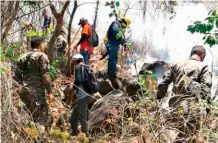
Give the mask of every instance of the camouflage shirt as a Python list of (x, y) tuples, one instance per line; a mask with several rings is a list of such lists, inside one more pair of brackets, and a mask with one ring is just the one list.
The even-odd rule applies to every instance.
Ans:
[(49, 67), (49, 61), (47, 55), (41, 52), (36, 51), (38, 50), (33, 50), (33, 51), (26, 53), (22, 56), (20, 57), (17, 65), (16, 76), (19, 80), (20, 81), (26, 85), (27, 85), (30, 87), (45, 87), (48, 92), (51, 92), (51, 81)]
[(200, 88), (199, 94), (200, 92), (201, 97), (206, 98), (210, 95), (210, 92), (212, 84), (212, 75), (210, 71), (208, 70), (208, 66), (204, 64), (196, 59), (192, 58), (191, 58), (187, 61), (182, 63), (178, 63), (171, 66), (167, 72), (165, 74), (163, 78), (163, 81), (159, 84), (158, 89), (157, 98), (159, 99), (164, 98), (167, 92), (168, 87), (171, 82), (173, 82), (173, 90), (172, 90), (174, 94), (187, 94), (187, 91), (185, 86), (191, 82), (193, 82), (193, 81), (199, 84)]

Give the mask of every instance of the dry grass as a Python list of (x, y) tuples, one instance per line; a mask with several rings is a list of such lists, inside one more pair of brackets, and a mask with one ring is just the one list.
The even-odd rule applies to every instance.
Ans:
[[(41, 132), (41, 128), (39, 129), (34, 126), (30, 126), (26, 123), (31, 123), (32, 119), (28, 112), (24, 107), (18, 96), (19, 85), (12, 78), (13, 74), (10, 69), (10, 64), (6, 63), (1, 63), (1, 68), (3, 67), (8, 70), (4, 73), (1, 73), (1, 142), (13, 143), (14, 142), (24, 143), (38, 141), (51, 142), (91, 142), (96, 143), (100, 142), (104, 143), (114, 143), (143, 142), (145, 143), (166, 142), (169, 137), (166, 133), (170, 133), (172, 138), (172, 129), (174, 134), (179, 131), (175, 127), (175, 119), (177, 119), (176, 123), (182, 123), (187, 122), (187, 118), (183, 115), (181, 110), (170, 109), (168, 110), (162, 108), (159, 103), (156, 102), (155, 95), (150, 95), (130, 104), (123, 104), (119, 106), (119, 115), (116, 119), (111, 117), (104, 121), (99, 126), (99, 132), (91, 133), (89, 140), (81, 135), (77, 137), (69, 137), (69, 129), (62, 131), (61, 127), (57, 127), (51, 132)], [(194, 136), (188, 135), (192, 141), (199, 143), (203, 142), (207, 143), (212, 142), (216, 143), (218, 139), (218, 105), (216, 104), (211, 105), (211, 113), (206, 119), (200, 122), (201, 126), (200, 126), (198, 134)], [(199, 103), (194, 107), (203, 107), (204, 103)], [(65, 112), (69, 112), (69, 109), (65, 108)], [(195, 115), (187, 115), (190, 117)], [(67, 121), (67, 118), (63, 119)]]

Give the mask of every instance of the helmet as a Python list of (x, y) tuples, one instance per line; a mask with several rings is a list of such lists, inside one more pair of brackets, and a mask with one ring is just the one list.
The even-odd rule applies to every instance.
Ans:
[(125, 24), (130, 25), (131, 23), (131, 19), (127, 18), (124, 17), (123, 20), (127, 23)]
[(80, 54), (74, 54), (72, 58), (72, 60), (83, 60), (83, 56)]
[(25, 27), (26, 26), (29, 26), (31, 24), (28, 22), (24, 22)]

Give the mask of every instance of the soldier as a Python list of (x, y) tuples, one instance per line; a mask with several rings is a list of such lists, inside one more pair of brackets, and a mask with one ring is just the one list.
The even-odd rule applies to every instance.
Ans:
[(27, 53), (20, 57), (19, 61), (17, 65), (16, 76), (20, 83), (24, 84), (23, 85), (22, 89), (19, 95), (21, 99), (25, 104), (27, 108), (30, 112), (32, 115), (34, 121), (42, 125), (48, 125), (48, 106), (46, 101), (46, 97), (45, 88), (47, 91), (49, 102), (50, 104), (54, 99), (52, 92), (51, 82), (50, 80), (49, 61), (47, 56), (44, 52), (43, 38), (41, 37), (35, 36), (31, 38), (31, 45), (32, 51)]
[[(178, 108), (178, 110), (182, 111), (183, 115), (183, 119), (178, 119), (181, 115), (175, 115), (177, 119), (176, 120), (180, 131), (184, 132), (190, 136), (197, 133), (198, 129), (197, 130), (198, 123), (202, 117), (203, 113), (196, 110), (192, 107), (200, 101), (207, 100), (209, 101), (210, 97), (209, 97), (212, 84), (212, 73), (208, 70), (208, 66), (202, 63), (205, 57), (206, 52), (203, 46), (196, 46), (192, 48), (191, 55), (189, 60), (185, 62), (172, 65), (169, 69), (165, 74), (163, 78), (163, 81), (159, 84), (158, 88), (157, 99), (159, 100), (165, 97), (169, 85), (172, 81), (174, 83), (172, 91), (175, 95), (170, 99), (169, 104), (170, 107)], [(178, 123), (184, 120), (181, 124)], [(173, 115), (171, 112), (171, 118)], [(184, 117), (185, 118), (187, 122), (185, 122)], [(186, 133), (188, 129), (189, 133)]]

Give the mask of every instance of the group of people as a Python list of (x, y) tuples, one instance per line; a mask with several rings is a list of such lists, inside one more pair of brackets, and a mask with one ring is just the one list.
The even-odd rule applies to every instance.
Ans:
[[(42, 15), (44, 19), (43, 24), (41, 27), (41, 29), (44, 33), (45, 32), (50, 28), (51, 24), (51, 16), (49, 14), (47, 9), (43, 9)], [(26, 22), (24, 23), (24, 27), (26, 31), (26, 36), (28, 37), (37, 36), (37, 32), (35, 28), (32, 23)]]
[[(20, 97), (24, 102), (31, 113), (35, 122), (42, 124), (47, 126), (49, 121), (48, 114), (48, 106), (46, 100), (46, 93), (48, 96), (49, 103), (53, 102), (54, 98), (50, 79), (49, 66), (49, 61), (47, 56), (44, 52), (43, 38), (38, 36), (31, 37), (31, 46), (32, 50), (21, 57), (17, 65), (16, 77), (19, 82), (23, 84), (23, 88), (20, 93)], [(173, 82), (174, 86), (173, 90), (174, 94), (183, 96), (184, 95), (191, 95), (186, 98), (189, 99), (193, 99), (192, 102), (198, 102), (197, 98), (192, 98), (197, 96), (204, 100), (209, 101), (210, 90), (212, 82), (212, 76), (208, 69), (208, 66), (203, 64), (203, 61), (206, 54), (204, 47), (200, 46), (194, 46), (191, 51), (191, 55), (189, 60), (183, 63), (179, 63), (172, 66), (169, 69), (165, 74), (162, 81), (158, 87), (157, 100), (160, 100), (166, 96), (167, 91), (169, 84)], [(81, 37), (77, 44), (73, 47), (76, 52), (80, 44), (80, 52), (72, 56), (72, 61), (75, 66), (75, 72), (74, 93), (77, 98), (77, 104), (72, 113), (70, 121), (71, 123), (71, 131), (72, 135), (77, 135), (79, 132), (77, 127), (80, 120), (82, 131), (88, 135), (87, 114), (89, 101), (91, 97), (86, 92), (83, 86), (83, 72), (84, 72), (83, 68), (88, 62), (93, 51), (93, 47), (90, 46), (88, 39), (91, 35), (92, 27), (86, 19), (80, 19), (79, 24), (82, 28)], [(117, 81), (116, 71), (118, 53), (120, 45), (125, 45), (125, 38), (122, 36), (118, 37), (117, 35), (124, 29), (131, 24), (131, 20), (127, 18), (122, 18), (121, 20), (115, 21), (110, 25), (105, 38), (106, 42), (107, 53), (99, 60), (104, 59), (108, 54), (108, 76), (115, 89), (121, 88)], [(45, 27), (49, 22), (49, 20), (44, 22)], [(184, 80), (188, 78), (188, 82)], [(45, 91), (46, 88), (47, 94)]]

